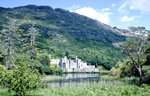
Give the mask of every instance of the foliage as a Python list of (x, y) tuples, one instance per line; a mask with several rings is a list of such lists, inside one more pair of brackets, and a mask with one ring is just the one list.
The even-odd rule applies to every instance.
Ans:
[(41, 72), (44, 72), (46, 74), (53, 74), (52, 70), (49, 70), (51, 69), (47, 66), (42, 66), (41, 68)]
[(113, 76), (120, 77), (118, 78), (130, 77), (135, 76), (139, 76), (138, 71), (129, 59), (127, 59), (123, 60), (122, 62), (120, 61), (118, 61), (116, 65), (110, 70), (110, 74)]
[(39, 88), (41, 82), (41, 78), (39, 73), (35, 70), (31, 69), (26, 66), (22, 64), (16, 69), (17, 68), (11, 68), (13, 69), (9, 70), (2, 75), (1, 82), (5, 85), (3, 86), (7, 86), (8, 89), (14, 91), (16, 94), (17, 95), (23, 96), (27, 94), (29, 91), (34, 90), (38, 88)]
[(0, 64), (0, 83), (1, 85), (1, 80), (2, 76), (6, 71), (6, 70), (5, 66), (4, 66)]
[[(126, 60), (125, 60), (122, 62), (119, 61), (110, 71), (110, 75), (115, 76), (120, 78), (131, 77), (138, 77), (139, 75), (138, 71), (129, 59), (128, 59)], [(143, 77), (143, 82), (146, 83), (150, 83), (149, 81), (150, 79), (150, 67), (149, 63), (147, 64), (148, 63), (144, 63), (142, 67), (142, 69), (143, 75), (142, 73)], [(145, 60), (142, 61), (145, 62)]]
[(142, 67), (144, 75), (143, 79), (145, 83), (149, 83), (150, 85), (150, 65), (146, 65)]
[[(149, 89), (150, 87), (148, 86), (139, 87), (131, 85), (119, 86), (115, 85), (111, 86), (103, 86), (95, 85), (97, 86), (81, 87), (77, 87), (61, 88), (52, 88), (42, 89), (32, 92), (32, 94), (30, 95), (35, 96), (39, 95), (42, 96), (50, 96), (48, 95), (53, 96), (150, 96), (150, 91)], [(11, 96), (12, 96), (13, 93), (8, 93), (8, 91), (3, 89), (1, 90), (0, 91), (0, 95)]]
[(38, 53), (37, 54), (36, 59), (44, 66), (49, 66), (51, 61), (50, 62), (50, 58), (49, 55), (45, 52), (42, 53), (42, 52)]
[(64, 73), (62, 72), (64, 71), (60, 68), (59, 68), (54, 64), (52, 65), (49, 66), (51, 67), (43, 66), (42, 65), (41, 71), (47, 74), (55, 74), (56, 75)]
[(58, 65), (54, 64), (50, 64), (50, 70), (52, 70), (53, 74), (57, 74), (56, 75), (64, 73), (62, 72), (64, 71), (60, 68), (56, 66)]
[(42, 64), (36, 59), (31, 60), (33, 59), (31, 59), (29, 54), (25, 53), (20, 53), (22, 54), (17, 54), (16, 58), (15, 59), (15, 64), (18, 65), (25, 64), (23, 65), (29, 66), (33, 69), (37, 69), (40, 70), (42, 66)]
[(3, 25), (2, 24), (3, 28), (4, 29), (0, 30), (0, 36), (1, 40), (0, 41), (4, 48), (3, 49), (5, 50), (6, 54), (6, 69), (7, 71), (10, 67), (10, 65), (13, 65), (15, 68), (14, 59), (14, 50), (19, 42), (20, 41), (19, 38), (20, 35), (18, 30), (18, 26), (16, 24), (17, 20), (12, 18), (11, 19), (7, 17), (5, 18), (9, 19), (9, 21), (7, 25)]
[(97, 66), (97, 68), (101, 71), (107, 70), (102, 66)]
[(120, 69), (120, 76), (121, 78), (126, 77), (139, 76), (138, 70), (137, 70), (130, 60), (127, 60), (122, 63), (123, 64), (121, 68)]
[[(142, 66), (146, 61), (146, 59), (147, 55), (145, 53), (148, 47), (148, 45), (147, 47), (149, 38), (147, 35), (149, 33), (147, 33), (148, 31), (144, 28), (146, 27), (130, 27), (130, 30), (135, 34), (139, 34), (134, 36), (136, 37), (134, 38), (133, 38), (130, 40), (128, 40), (121, 45), (120, 46), (121, 51), (122, 49), (122, 53), (126, 55), (127, 57), (128, 55), (128, 57), (131, 62), (131, 64), (130, 65), (136, 68), (135, 72), (137, 69), (139, 76), (139, 78), (140, 86), (143, 82), (143, 75)], [(129, 66), (128, 68), (130, 68)]]
[(0, 64), (0, 70), (2, 71), (6, 70), (5, 66), (4, 66)]

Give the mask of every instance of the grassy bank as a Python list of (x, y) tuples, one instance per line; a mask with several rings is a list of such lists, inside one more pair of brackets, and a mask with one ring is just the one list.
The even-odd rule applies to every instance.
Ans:
[[(140, 87), (132, 85), (120, 86), (100, 86), (96, 85), (98, 86), (81, 87), (77, 87), (61, 88), (52, 88), (40, 89), (36, 91), (32, 91), (30, 95), (33, 96), (150, 96), (150, 86), (145, 85), (147, 86)], [(8, 90), (6, 89), (1, 89), (0, 92), (0, 96), (14, 96), (14, 93), (12, 92), (8, 92)]]

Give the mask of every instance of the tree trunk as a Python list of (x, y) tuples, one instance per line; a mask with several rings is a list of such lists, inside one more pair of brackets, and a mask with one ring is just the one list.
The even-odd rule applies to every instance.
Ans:
[(6, 65), (6, 71), (10, 70), (9, 69), (10, 62), (9, 57), (10, 56), (7, 56)]
[(139, 72), (140, 77), (139, 75), (139, 77), (140, 87), (143, 83), (143, 79), (141, 66), (140, 65), (138, 70)]
[(11, 50), (10, 37), (9, 40), (7, 53), (6, 64), (6, 71), (10, 70), (9, 69), (10, 63), (10, 54)]
[(33, 58), (33, 42), (32, 37), (31, 35), (30, 47), (30, 56), (32, 60)]

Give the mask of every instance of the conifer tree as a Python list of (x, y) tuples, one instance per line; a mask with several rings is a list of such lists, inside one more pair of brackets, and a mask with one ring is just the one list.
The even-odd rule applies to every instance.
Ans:
[(35, 57), (35, 53), (36, 47), (35, 49), (36, 43), (36, 39), (39, 34), (38, 30), (33, 26), (36, 24), (32, 24), (32, 26), (28, 29), (26, 33), (22, 33), (22, 38), (23, 44), (22, 42), (23, 48), (24, 50), (29, 51), (31, 59), (34, 59)]
[(9, 69), (11, 64), (15, 67), (17, 68), (14, 63), (14, 54), (16, 45), (18, 42), (19, 41), (18, 28), (16, 24), (17, 20), (15, 19), (9, 19), (8, 25), (3, 25), (3, 28), (0, 32), (1, 42), (3, 46), (4, 51), (5, 49), (6, 59), (6, 70), (7, 70)]

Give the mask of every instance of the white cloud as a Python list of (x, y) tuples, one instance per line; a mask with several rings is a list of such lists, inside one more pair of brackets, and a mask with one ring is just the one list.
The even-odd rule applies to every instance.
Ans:
[(81, 8), (81, 6), (79, 5), (72, 5), (71, 7), (67, 8), (70, 12), (72, 12), (77, 9)]
[(150, 0), (125, 0), (125, 2), (123, 2), (123, 4), (118, 8), (119, 12), (121, 12), (125, 13), (126, 12), (126, 8), (129, 8), (131, 10), (136, 10), (134, 9), (139, 10), (143, 13), (150, 13)]
[(124, 2), (118, 9), (119, 12), (124, 13), (126, 12), (125, 7), (127, 6), (127, 2)]
[(122, 22), (134, 21), (136, 19), (140, 17), (138, 16), (133, 16), (129, 17), (127, 16), (123, 16), (121, 19)]
[(103, 9), (100, 11), (98, 11), (90, 7), (85, 7), (75, 10), (76, 13), (86, 16), (90, 18), (95, 19), (103, 23), (108, 24), (110, 22), (110, 18), (108, 17), (112, 14), (109, 12), (103, 12), (106, 11), (110, 10), (108, 9)]
[(112, 9), (113, 8), (117, 5), (113, 3), (112, 5)]
[(128, 3), (131, 10), (136, 9), (141, 11), (145, 13), (146, 12), (150, 12), (150, 0), (127, 0), (126, 2)]
[(109, 8), (105, 8), (101, 10), (101, 12), (110, 11), (110, 9)]

